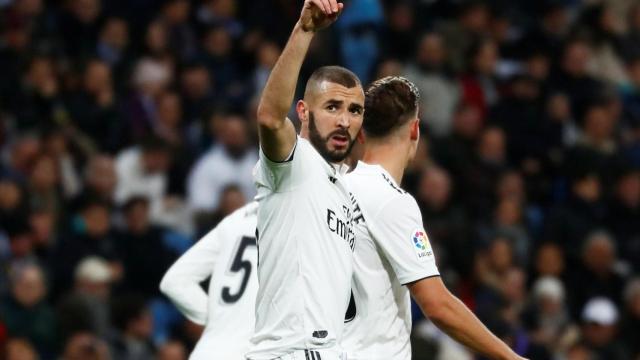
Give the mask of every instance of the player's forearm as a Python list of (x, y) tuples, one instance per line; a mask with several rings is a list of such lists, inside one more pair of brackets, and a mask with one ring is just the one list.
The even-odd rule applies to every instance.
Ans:
[(167, 296), (176, 306), (181, 313), (191, 321), (202, 326), (206, 324), (208, 309), (208, 299), (207, 295), (202, 289), (199, 284), (194, 284), (179, 278), (174, 278), (165, 276), (162, 280), (160, 286), (161, 292)]
[(258, 121), (261, 127), (266, 127), (272, 129), (278, 129), (285, 123), (287, 114), (291, 106), (294, 96), (300, 70), (305, 57), (314, 34), (312, 31), (304, 31), (298, 22), (294, 28), (290, 37), (282, 53), (272, 71), (264, 88), (258, 108)]
[(523, 359), (514, 352), (502, 341), (489, 331), (469, 309), (458, 299), (449, 293), (448, 299), (442, 302), (440, 308), (435, 310), (430, 311), (429, 318), (443, 331), (453, 338), (476, 352), (484, 355), (492, 359)]

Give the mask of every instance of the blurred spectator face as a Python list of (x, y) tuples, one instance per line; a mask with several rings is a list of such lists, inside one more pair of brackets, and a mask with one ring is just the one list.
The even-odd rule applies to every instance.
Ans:
[(533, 291), (533, 296), (538, 309), (543, 315), (552, 316), (560, 313), (564, 310), (565, 290), (561, 281), (554, 277), (546, 276), (539, 279), (534, 283), (532, 291)]
[(627, 70), (627, 74), (632, 83), (636, 88), (640, 87), (640, 58), (634, 60), (628, 65)]
[(43, 153), (44, 153), (53, 158), (58, 159), (66, 154), (68, 150), (67, 139), (62, 131), (54, 131), (46, 136), (43, 140)]
[(32, 235), (29, 229), (23, 229), (15, 233), (10, 236), (9, 240), (12, 257), (17, 258), (22, 258), (26, 257), (32, 253), (34, 245)]
[(189, 99), (200, 99), (205, 97), (209, 94), (211, 87), (211, 79), (208, 70), (203, 66), (199, 66), (193, 67), (187, 69), (182, 73), (181, 78), (182, 91)]
[(149, 310), (145, 309), (139, 316), (131, 320), (127, 325), (126, 331), (129, 335), (139, 339), (147, 339), (151, 336), (153, 329), (153, 319)]
[(512, 226), (520, 224), (522, 217), (522, 212), (521, 203), (519, 200), (512, 198), (506, 198), (501, 200), (500, 200), (495, 211), (495, 216), (497, 224), (504, 226)]
[(402, 63), (397, 60), (393, 59), (389, 59), (382, 62), (378, 67), (376, 75), (376, 78), (381, 78), (389, 76), (398, 76), (402, 74), (403, 68)]
[(164, 19), (171, 25), (175, 25), (183, 23), (187, 21), (189, 15), (190, 5), (188, 1), (184, 0), (171, 0), (164, 6), (163, 11)]
[(488, 25), (489, 19), (489, 10), (485, 5), (481, 4), (474, 4), (464, 9), (460, 18), (460, 22), (463, 27), (473, 32), (479, 33), (485, 31)]
[(625, 303), (629, 314), (636, 319), (640, 319), (640, 279), (636, 278), (628, 283), (625, 290), (624, 295)]
[(612, 10), (609, 6), (605, 6), (598, 20), (598, 24), (601, 30), (611, 34), (614, 34), (619, 31), (619, 27), (617, 24), (616, 18)]
[(73, 334), (68, 340), (65, 345), (62, 360), (109, 360), (110, 356), (109, 355), (108, 348), (104, 342), (96, 337), (92, 334), (84, 332)]
[(519, 99), (524, 100), (532, 101), (537, 99), (540, 93), (538, 84), (533, 81), (534, 80), (528, 79), (521, 79), (513, 83), (512, 90), (514, 96)]
[(21, 15), (26, 16), (35, 16), (42, 12), (43, 6), (42, 0), (18, 0), (14, 3), (16, 4), (16, 9)]
[(412, 7), (408, 4), (403, 2), (392, 7), (389, 16), (389, 27), (394, 30), (400, 32), (404, 32), (409, 31), (413, 28), (414, 24), (414, 13)]
[(158, 103), (158, 117), (159, 121), (162, 125), (173, 129), (178, 128), (182, 119), (182, 106), (181, 101), (177, 94), (172, 92), (167, 92), (159, 96)]
[(150, 23), (147, 29), (145, 39), (145, 44), (151, 53), (158, 54), (164, 53), (168, 48), (168, 32), (166, 28), (160, 21), (155, 21)]
[(482, 133), (479, 144), (478, 151), (480, 158), (487, 162), (497, 164), (502, 164), (505, 160), (506, 156), (505, 141), (505, 136), (503, 130), (493, 127), (495, 128), (488, 128)]
[(108, 301), (111, 290), (111, 283), (113, 276), (109, 263), (104, 259), (97, 257), (87, 257), (78, 264), (75, 270), (75, 290), (79, 293), (89, 295), (102, 300)]
[(54, 189), (58, 181), (58, 173), (56, 164), (53, 158), (46, 156), (42, 156), (35, 162), (30, 179), (32, 188), (38, 191), (49, 191)]
[(613, 241), (606, 233), (596, 233), (591, 235), (587, 238), (583, 252), (583, 262), (587, 268), (596, 274), (601, 275), (608, 275), (612, 270), (616, 257), (615, 247), (614, 246)]
[(499, 199), (505, 199), (509, 198), (524, 201), (525, 195), (524, 181), (521, 174), (515, 171), (507, 172), (501, 176), (498, 182), (497, 189), (497, 195)]
[(246, 202), (244, 195), (238, 186), (230, 186), (223, 190), (218, 212), (219, 211), (222, 215), (226, 216), (243, 206)]
[(135, 234), (143, 233), (148, 229), (149, 223), (149, 206), (147, 201), (136, 201), (126, 209), (125, 218), (129, 231)]
[(236, 0), (210, 0), (206, 2), (211, 9), (212, 9), (212, 13), (216, 14), (216, 16), (227, 19), (235, 17), (236, 9)]
[(113, 159), (106, 155), (95, 155), (90, 161), (86, 171), (87, 176), (86, 181), (86, 186), (90, 188), (107, 199), (110, 199), (115, 189), (117, 182), (117, 176)]
[(40, 142), (37, 138), (28, 136), (18, 140), (13, 146), (11, 150), (11, 167), (15, 170), (22, 172), (26, 175), (30, 170), (33, 163), (38, 156), (40, 151)]
[(448, 204), (451, 193), (451, 180), (448, 174), (445, 170), (438, 168), (429, 168), (423, 175), (420, 181), (419, 188), (419, 192), (418, 196), (421, 201), (423, 201), (433, 208), (437, 210), (444, 208)]
[(567, 72), (570, 75), (576, 77), (581, 77), (586, 75), (588, 63), (591, 56), (591, 52), (587, 44), (580, 42), (573, 42), (568, 44), (568, 45), (565, 49), (562, 61), (563, 70)]
[(8, 340), (5, 346), (5, 353), (6, 357), (3, 358), (6, 360), (35, 360), (39, 359), (37, 352), (34, 348), (28, 341), (23, 339), (16, 338)]
[(497, 64), (498, 58), (498, 49), (496, 44), (492, 41), (485, 41), (482, 45), (478, 50), (474, 57), (473, 61), (474, 69), (476, 73), (489, 76), (494, 74), (494, 71)]
[(454, 129), (457, 134), (467, 139), (476, 139), (482, 128), (481, 112), (475, 107), (471, 105), (465, 104), (456, 109), (453, 120)]
[(22, 193), (20, 189), (16, 183), (7, 179), (2, 179), (4, 180), (0, 180), (0, 209), (5, 210), (10, 210), (14, 209), (19, 205), (22, 198)]
[(582, 329), (583, 335), (588, 344), (597, 347), (607, 346), (616, 336), (616, 324), (618, 320), (618, 312), (615, 306), (611, 300), (604, 298), (595, 298), (588, 301), (583, 310), (582, 317), (583, 324)]
[(560, 35), (564, 34), (570, 25), (569, 16), (567, 9), (563, 6), (558, 6), (554, 8), (547, 11), (543, 18), (543, 22), (545, 30), (553, 34)]
[(268, 69), (272, 69), (275, 65), (281, 52), (280, 48), (274, 42), (270, 41), (264, 41), (260, 44), (257, 55), (259, 65), (264, 68)]
[(528, 75), (539, 81), (543, 81), (547, 79), (549, 74), (550, 64), (550, 60), (547, 56), (540, 54), (535, 54), (527, 59), (526, 64), (526, 71)]
[(12, 286), (12, 293), (16, 301), (24, 307), (29, 309), (42, 301), (46, 295), (46, 289), (43, 274), (39, 267), (32, 265), (27, 265), (22, 268), (15, 270), (16, 272)]
[(109, 215), (109, 211), (107, 207), (102, 205), (94, 204), (90, 206), (83, 210), (82, 215), (86, 228), (86, 232), (92, 237), (101, 237), (107, 234), (109, 230), (110, 224)]
[(634, 4), (634, 7), (633, 5), (629, 14), (629, 18), (628, 25), (631, 31), (636, 31), (640, 30), (640, 4)]
[(183, 344), (179, 342), (175, 341), (169, 341), (160, 347), (158, 354), (158, 360), (187, 360), (187, 352)]
[(600, 141), (604, 141), (611, 138), (614, 128), (614, 122), (610, 115), (610, 113), (606, 107), (594, 106), (589, 109), (585, 115), (584, 130), (588, 137), (594, 141), (598, 142)]
[(548, 99), (547, 104), (546, 110), (548, 115), (551, 120), (558, 122), (565, 122), (571, 118), (571, 112), (570, 103), (568, 97), (564, 94), (554, 94)]
[(525, 272), (518, 268), (511, 268), (506, 274), (501, 284), (502, 288), (502, 293), (505, 298), (509, 302), (513, 304), (522, 303), (526, 298), (527, 293), (526, 288), (526, 277)]
[(87, 24), (93, 23), (97, 19), (100, 14), (101, 8), (100, 0), (75, 0), (70, 2), (72, 6), (72, 11), (76, 18), (81, 22)]
[(101, 61), (91, 61), (88, 65), (85, 71), (84, 78), (84, 87), (87, 92), (95, 96), (107, 89), (112, 89), (112, 80), (111, 71), (107, 64)]
[(488, 252), (488, 256), (489, 264), (492, 270), (499, 274), (504, 274), (512, 267), (513, 261), (512, 248), (509, 240), (505, 238), (496, 238), (489, 247)]
[(601, 194), (601, 186), (599, 178), (595, 175), (589, 175), (582, 178), (575, 180), (572, 189), (575, 196), (586, 202), (591, 203), (597, 202), (600, 198)]
[(595, 356), (585, 345), (577, 344), (572, 346), (567, 350), (566, 359), (569, 360), (594, 360)]
[(220, 125), (219, 140), (225, 147), (231, 156), (239, 156), (243, 155), (248, 144), (248, 134), (246, 121), (242, 118), (238, 116), (227, 116), (222, 121)]
[(142, 156), (143, 166), (146, 172), (150, 174), (162, 174), (169, 170), (171, 159), (168, 150), (158, 149), (144, 151)]
[(53, 211), (44, 210), (39, 211), (35, 211), (30, 214), (29, 222), (32, 230), (33, 241), (38, 245), (43, 246), (49, 246), (51, 241), (53, 237), (55, 226), (55, 217)]
[(212, 29), (207, 33), (205, 37), (203, 46), (209, 55), (218, 58), (223, 58), (229, 55), (231, 51), (232, 42), (229, 33), (225, 29), (221, 27), (217, 27)]
[(53, 64), (48, 58), (36, 58), (31, 63), (27, 75), (26, 82), (43, 96), (51, 96), (56, 94), (58, 90), (58, 82)]
[(120, 18), (109, 18), (105, 23), (102, 29), (100, 36), (100, 40), (104, 43), (113, 48), (121, 50), (124, 50), (127, 46), (129, 42), (129, 32), (128, 25), (126, 21)]
[(169, 66), (167, 64), (147, 58), (140, 61), (136, 67), (133, 77), (134, 82), (138, 90), (143, 94), (149, 97), (154, 98), (160, 94), (167, 87), (171, 80), (171, 75)]
[(446, 60), (446, 51), (443, 45), (442, 37), (436, 33), (429, 33), (423, 36), (418, 46), (417, 61), (420, 66), (435, 68), (442, 66)]
[(638, 208), (640, 205), (640, 172), (637, 171), (627, 174), (618, 180), (616, 191), (616, 195), (621, 202), (630, 208)]

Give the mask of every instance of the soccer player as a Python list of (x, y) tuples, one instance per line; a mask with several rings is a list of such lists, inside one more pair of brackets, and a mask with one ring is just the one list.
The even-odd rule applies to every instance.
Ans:
[(400, 187), (405, 168), (415, 154), (419, 138), (418, 104), (419, 96), (418, 89), (403, 77), (387, 77), (373, 83), (367, 90), (363, 128), (364, 144), (363, 159), (347, 177), (348, 184), (358, 202), (354, 207), (353, 222), (357, 240), (354, 268), (354, 293), (357, 316), (346, 326), (344, 344), (350, 360), (411, 360), (410, 336), (411, 326), (410, 292), (427, 316), (444, 332), (475, 351), (493, 359), (520, 359), (509, 347), (488, 331), (466, 306), (447, 290), (440, 278), (433, 251), (422, 223), (422, 217), (415, 199)]
[(306, 0), (299, 19), (263, 90), (257, 113), (260, 142), (260, 158), (254, 172), (259, 204), (258, 219), (258, 272), (259, 286), (256, 303), (256, 323), (252, 349), (246, 356), (250, 359), (339, 359), (344, 356), (339, 348), (351, 291), (354, 237), (351, 227), (352, 206), (349, 192), (345, 187), (343, 175), (348, 167), (342, 163), (349, 152), (362, 125), (364, 106), (364, 91), (358, 79), (352, 72), (340, 67), (324, 67), (315, 71), (307, 82), (303, 100), (296, 102), (296, 111), (301, 123), (301, 131), (298, 137), (293, 124), (287, 117), (293, 98), (299, 72), (314, 33), (336, 21), (343, 5), (334, 0)]
[[(208, 359), (218, 359), (241, 360), (249, 349), (250, 338), (253, 333), (255, 320), (254, 312), (256, 295), (258, 287), (256, 271), (257, 263), (257, 251), (255, 235), (258, 203), (252, 202), (237, 210), (225, 218), (172, 265), (163, 278), (160, 285), (161, 291), (170, 298), (182, 313), (192, 322), (206, 326), (203, 333), (190, 357), (191, 360)], [(211, 275), (207, 296), (199, 284)]]

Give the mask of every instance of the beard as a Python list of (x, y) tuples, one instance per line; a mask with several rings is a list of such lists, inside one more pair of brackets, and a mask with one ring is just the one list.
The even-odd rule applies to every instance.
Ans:
[[(343, 128), (335, 130), (324, 137), (320, 134), (316, 126), (314, 114), (310, 110), (309, 115), (309, 139), (311, 143), (324, 159), (332, 163), (342, 162), (350, 153), (355, 143), (355, 138), (351, 138), (348, 130)], [(335, 135), (340, 135), (346, 137), (349, 141), (347, 148), (344, 150), (330, 150), (328, 145), (330, 138)]]

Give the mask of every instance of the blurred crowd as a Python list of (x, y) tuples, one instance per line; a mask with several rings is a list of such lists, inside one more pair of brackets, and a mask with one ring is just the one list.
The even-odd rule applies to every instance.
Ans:
[[(184, 359), (203, 329), (185, 320), (158, 290), (159, 281), (169, 265), (217, 222), (254, 196), (251, 171), (257, 159), (255, 112), (257, 99), (299, 13), (300, 0), (0, 0), (0, 359), (79, 359)], [(315, 39), (302, 72), (301, 85), (318, 65), (340, 64), (354, 71), (365, 84), (384, 75), (403, 75), (416, 83), (421, 92), (422, 144), (403, 184), (417, 199), (446, 284), (499, 336), (530, 359), (640, 359), (640, 3), (630, 0), (396, 0), (348, 0), (338, 23)], [(472, 359), (471, 355), (415, 312), (414, 359)]]

